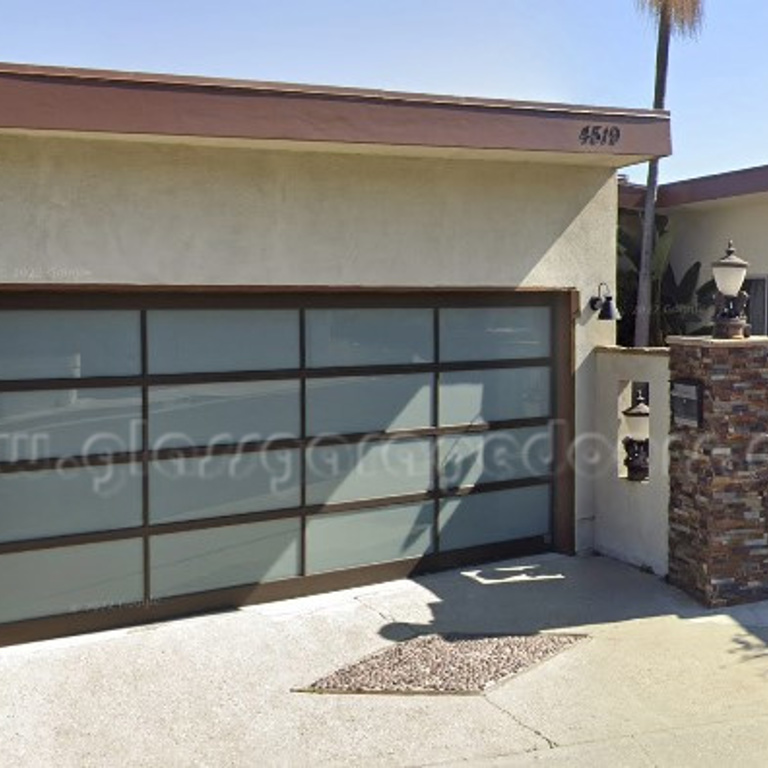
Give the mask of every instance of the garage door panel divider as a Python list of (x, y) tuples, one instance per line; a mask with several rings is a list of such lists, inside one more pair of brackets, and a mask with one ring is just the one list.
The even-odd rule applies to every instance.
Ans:
[(289, 438), (239, 443), (224, 443), (207, 446), (173, 447), (153, 450), (103, 454), (69, 455), (32, 460), (10, 461), (0, 462), (0, 474), (42, 471), (54, 469), (64, 470), (85, 467), (98, 467), (116, 464), (141, 463), (146, 456), (151, 461), (167, 461), (185, 458), (199, 458), (316, 447), (404, 441), (421, 438), (471, 434), (483, 434), (512, 429), (550, 425), (550, 417), (534, 417), (472, 424), (400, 430), (389, 432), (380, 431), (351, 434), (339, 434), (321, 435), (304, 438)]
[(146, 310), (141, 310), (140, 315), (141, 359), (142, 391), (142, 414), (141, 418), (142, 442), (141, 462), (142, 474), (142, 548), (143, 596), (144, 604), (148, 605), (151, 598), (150, 535), (151, 528), (150, 521), (149, 456), (148, 452), (149, 440), (149, 413), (150, 403), (148, 379), (149, 361), (148, 319)]

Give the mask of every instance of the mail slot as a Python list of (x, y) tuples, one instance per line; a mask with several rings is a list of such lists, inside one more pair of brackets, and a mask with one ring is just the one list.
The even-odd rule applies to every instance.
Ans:
[(673, 427), (687, 427), (700, 428), (702, 424), (703, 412), (703, 389), (701, 381), (691, 380), (673, 380), (671, 384), (671, 410)]

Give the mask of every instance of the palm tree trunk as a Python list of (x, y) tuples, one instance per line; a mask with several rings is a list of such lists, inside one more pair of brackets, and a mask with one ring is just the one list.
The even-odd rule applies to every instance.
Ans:
[[(648, 346), (652, 305), (652, 261), (656, 237), (655, 219), (659, 160), (653, 159), (649, 163), (644, 205), (642, 241), (638, 279), (638, 288), (636, 312), (634, 346), (639, 347)], [(670, 40), (670, 15), (666, 5), (659, 16), (654, 101), (654, 109), (664, 109), (665, 104)]]

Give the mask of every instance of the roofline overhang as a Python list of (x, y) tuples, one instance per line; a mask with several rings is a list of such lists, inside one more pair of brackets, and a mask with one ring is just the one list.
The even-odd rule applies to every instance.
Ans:
[(659, 188), (658, 206), (665, 209), (674, 208), (708, 202), (724, 201), (749, 195), (768, 193), (768, 165), (760, 166), (684, 180), (667, 184)]
[(619, 209), (642, 210), (644, 206), (646, 185), (631, 183), (620, 179), (618, 187)]
[[(10, 131), (217, 139), (314, 144), (371, 146), (501, 152), (561, 154), (584, 159), (582, 163), (621, 167), (671, 153), (669, 114), (663, 111), (620, 109), (314, 86), (10, 64), (0, 64), (0, 131)], [(601, 132), (596, 142), (584, 141), (584, 132), (597, 126)]]
[[(724, 202), (743, 197), (768, 194), (768, 165), (754, 167), (682, 180), (658, 186), (656, 208), (662, 211), (705, 203), (713, 203)], [(619, 187), (619, 208), (631, 210), (639, 210), (643, 209), (646, 185), (620, 182)]]

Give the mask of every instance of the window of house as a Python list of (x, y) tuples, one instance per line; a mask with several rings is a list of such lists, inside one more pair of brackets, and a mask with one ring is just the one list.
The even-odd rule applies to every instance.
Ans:
[(764, 276), (759, 276), (755, 277), (750, 277), (745, 281), (744, 290), (750, 295), (747, 313), (753, 335), (768, 335), (768, 306), (766, 303), (768, 300), (768, 292), (766, 288), (768, 277)]

